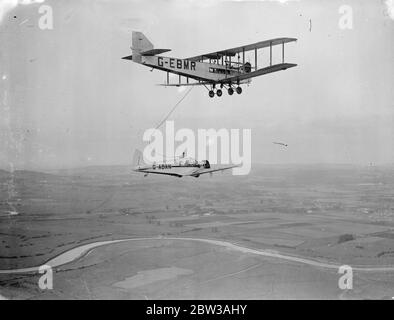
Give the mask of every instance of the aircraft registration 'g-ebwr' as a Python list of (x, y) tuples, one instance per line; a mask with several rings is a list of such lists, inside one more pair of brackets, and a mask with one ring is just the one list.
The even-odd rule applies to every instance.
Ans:
[[(297, 64), (289, 63), (284, 63), (284, 53), (285, 43), (296, 41), (296, 38), (278, 38), (257, 42), (255, 43), (200, 55), (184, 59), (159, 56), (158, 55), (171, 50), (169, 49), (155, 49), (152, 43), (140, 32), (132, 31), (132, 55), (128, 56), (122, 58), (153, 68), (167, 72), (167, 81), (163, 86), (184, 86), (203, 85), (208, 89), (210, 97), (214, 97), (216, 92), (217, 96), (221, 97), (223, 87), (227, 89), (229, 95), (234, 94), (234, 89), (239, 94), (243, 93), (240, 84), (251, 83), (251, 78), (297, 66)], [(270, 65), (259, 69), (258, 68), (258, 57), (257, 50), (263, 48), (269, 47)], [(282, 62), (277, 64), (272, 64), (272, 47), (277, 45), (282, 45)], [(254, 66), (249, 62), (245, 62), (245, 52), (254, 51)], [(179, 75), (179, 82), (174, 84), (169, 84), (169, 73), (173, 73)], [(181, 82), (181, 76), (186, 77), (186, 83)], [(197, 81), (195, 82), (189, 82), (189, 78)], [(231, 61), (237, 55), (237, 61)], [(239, 60), (242, 54), (242, 61)], [(215, 88), (218, 84), (219, 88)]]

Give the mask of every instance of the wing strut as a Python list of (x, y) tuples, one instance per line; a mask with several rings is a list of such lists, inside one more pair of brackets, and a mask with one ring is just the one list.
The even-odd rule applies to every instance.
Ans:
[(257, 48), (255, 48), (255, 70), (257, 70)]

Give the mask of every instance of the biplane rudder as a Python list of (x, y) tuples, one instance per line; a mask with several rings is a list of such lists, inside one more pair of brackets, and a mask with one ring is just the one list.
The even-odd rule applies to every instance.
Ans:
[(151, 50), (155, 47), (153, 45), (142, 32), (134, 31), (132, 33), (132, 59), (134, 62), (141, 63), (141, 52)]

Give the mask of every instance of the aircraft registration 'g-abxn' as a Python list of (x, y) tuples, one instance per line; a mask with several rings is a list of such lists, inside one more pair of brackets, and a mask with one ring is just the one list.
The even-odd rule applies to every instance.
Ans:
[[(289, 63), (284, 63), (284, 53), (285, 43), (296, 41), (296, 38), (277, 38), (237, 47), (209, 53), (196, 56), (184, 59), (160, 56), (158, 55), (172, 50), (168, 49), (155, 49), (152, 43), (140, 32), (132, 31), (132, 55), (121, 58), (126, 59), (146, 66), (167, 72), (167, 80), (164, 86), (185, 86), (202, 85), (206, 87), (211, 98), (216, 95), (221, 97), (223, 87), (227, 89), (229, 95), (234, 94), (234, 89), (239, 94), (243, 93), (240, 84), (251, 83), (251, 78), (297, 66), (297, 64)], [(269, 47), (269, 52), (270, 62), (269, 66), (258, 69), (258, 57), (257, 50)], [(272, 64), (272, 47), (277, 45), (282, 45), (282, 62), (277, 64)], [(245, 52), (254, 51), (254, 66), (249, 62), (245, 62)], [(179, 83), (170, 84), (169, 79), (169, 73), (173, 73), (179, 75)], [(186, 77), (186, 83), (181, 82), (181, 76)], [(237, 61), (230, 60), (237, 55)], [(195, 80), (195, 82), (189, 82), (189, 78)]]
[(201, 175), (209, 173), (211, 175), (215, 172), (223, 171), (237, 167), (239, 165), (233, 165), (217, 167), (212, 167), (208, 160), (198, 161), (194, 159), (190, 158), (186, 158), (184, 152), (179, 159), (175, 158), (172, 162), (154, 163), (151, 165), (147, 165), (144, 163), (143, 154), (139, 150), (135, 150), (133, 158), (134, 171), (144, 173), (145, 178), (149, 174), (156, 174), (167, 175), (182, 178), (180, 177), (189, 176), (197, 178)]

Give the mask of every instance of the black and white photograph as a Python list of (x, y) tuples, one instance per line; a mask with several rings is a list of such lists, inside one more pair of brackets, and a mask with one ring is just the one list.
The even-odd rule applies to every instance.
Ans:
[(0, 0), (0, 300), (138, 300), (144, 303), (143, 314), (154, 319), (220, 316), (241, 319), (251, 310), (248, 300), (394, 300), (394, 0)]

